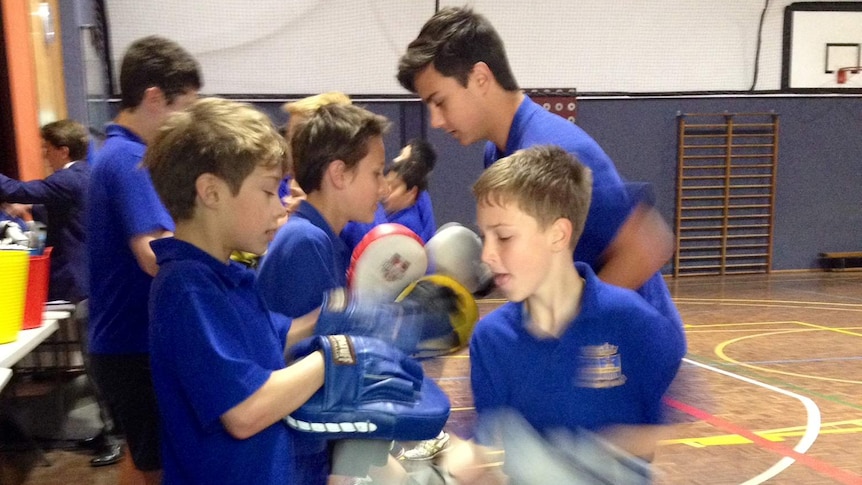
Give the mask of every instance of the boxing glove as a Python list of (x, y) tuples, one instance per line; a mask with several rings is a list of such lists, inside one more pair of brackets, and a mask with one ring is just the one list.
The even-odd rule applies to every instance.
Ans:
[(290, 350), (293, 358), (300, 358), (318, 350), (323, 351), (325, 363), (324, 385), (307, 402), (285, 419), (287, 425), (296, 430), (329, 439), (424, 440), (436, 436), (448, 419), (450, 405), (447, 396), (429, 379), (424, 376), (421, 366), (394, 347), (380, 340), (368, 337), (341, 335), (326, 335), (303, 340)]
[(487, 295), (493, 288), (493, 276), (485, 263), (481, 262), (482, 242), (478, 235), (468, 228), (456, 222), (450, 222), (440, 227), (435, 234), (425, 245), (425, 250), (427, 254), (429, 273), (446, 275), (456, 280), (472, 294)]
[(390, 302), (411, 283), (426, 273), (428, 264), (427, 256), (422, 239), (407, 227), (396, 223), (383, 223), (374, 227), (361, 239), (353, 251), (347, 275), (349, 289), (357, 296), (366, 301), (372, 300)]
[(447, 337), (452, 334), (452, 318), (460, 311), (458, 295), (452, 289), (441, 285), (437, 288), (431, 288), (430, 284), (419, 289), (413, 297), (400, 299), (403, 301), (387, 303), (373, 299), (358, 297), (350, 291), (340, 288), (332, 290), (324, 296), (321, 312), (316, 323), (314, 333), (318, 335), (328, 335), (343, 334), (372, 337), (383, 340), (409, 355), (415, 355), (418, 349), (425, 347), (422, 341)]
[(479, 314), (477, 305), (470, 291), (453, 278), (440, 274), (433, 274), (421, 278), (406, 288), (396, 301), (409, 311), (438, 315), (433, 319), (427, 319), (424, 323), (415, 350), (410, 354), (415, 357), (423, 358), (446, 354), (460, 349), (467, 345), (478, 320)]

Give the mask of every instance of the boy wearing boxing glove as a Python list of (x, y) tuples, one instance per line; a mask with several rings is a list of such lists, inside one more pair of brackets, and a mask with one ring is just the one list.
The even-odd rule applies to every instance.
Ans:
[(432, 145), (426, 140), (419, 138), (414, 138), (407, 143), (393, 162), (386, 175), (389, 193), (383, 203), (386, 215), (386, 220), (391, 223), (399, 223), (413, 230), (426, 244), (434, 234), (437, 228), (430, 196), (427, 190), (428, 186), (428, 179), (436, 163), (436, 153)]
[[(516, 152), (488, 168), (472, 188), (477, 201), (477, 223), (484, 236), (482, 258), (494, 274), (496, 285), (509, 301), (484, 317), (477, 325), (470, 342), (471, 384), (477, 415), (475, 442), (458, 443), (444, 458), (441, 465), (460, 483), (649, 483), (649, 464), (663, 428), (662, 398), (676, 374), (685, 352), (685, 335), (676, 321), (662, 314), (632, 290), (604, 283), (589, 266), (569, 259), (581, 233), (590, 207), (591, 171), (560, 147), (540, 145)], [(484, 455), (477, 445), (500, 446), (506, 451), (503, 472), (509, 477), (507, 482), (482, 463)]]
[[(330, 305), (325, 302), (326, 295), (334, 289), (347, 287), (347, 273), (352, 252), (339, 235), (349, 221), (372, 223), (380, 199), (386, 194), (387, 188), (383, 174), (385, 159), (383, 137), (390, 125), (387, 119), (355, 105), (332, 104), (320, 107), (299, 121), (293, 129), (289, 144), (295, 180), (307, 195), (285, 225), (280, 228), (262, 261), (257, 277), (257, 283), (263, 297), (270, 309), (292, 319), (290, 343), (312, 335), (351, 334), (354, 324), (363, 321), (373, 326), (392, 325), (381, 314), (352, 318), (347, 306)], [(323, 485), (331, 468), (325, 435), (318, 435), (316, 443), (303, 436), (299, 436), (307, 453), (298, 463), (298, 471), (303, 477), (303, 483)], [(388, 460), (388, 444), (367, 442), (361, 448), (380, 447), (373, 461), (376, 466), (385, 465)], [(364, 470), (334, 470), (334, 474), (350, 476), (365, 476)], [(332, 325), (319, 322), (319, 317), (326, 321), (326, 315), (333, 316)]]
[(150, 172), (155, 189), (176, 224), (175, 236), (152, 242), (160, 269), (152, 285), (150, 300), (150, 331), (153, 381), (159, 406), (165, 484), (191, 483), (210, 484), (305, 484), (295, 473), (296, 450), (291, 433), (282, 419), (312, 401), (323, 385), (348, 395), (338, 403), (344, 408), (361, 405), (370, 394), (383, 401), (402, 402), (421, 385), (422, 376), (414, 367), (402, 367), (407, 358), (384, 342), (336, 336), (338, 353), (332, 345), (306, 343), (304, 353), (286, 367), (283, 354), (289, 326), (269, 312), (257, 291), (252, 271), (230, 260), (232, 250), (264, 253), (285, 211), (276, 192), (287, 166), (286, 145), (266, 116), (248, 105), (214, 98), (198, 100), (185, 111), (171, 116), (150, 144), (143, 164)]

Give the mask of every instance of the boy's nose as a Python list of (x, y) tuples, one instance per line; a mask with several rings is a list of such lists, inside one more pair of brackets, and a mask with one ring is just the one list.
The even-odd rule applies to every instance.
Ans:
[(429, 118), (432, 128), (436, 129), (440, 129), (444, 127), (445, 123), (443, 116), (439, 113), (439, 109), (435, 107), (429, 107)]
[(379, 197), (377, 198), (381, 201), (385, 200), (389, 195), (391, 192), (388, 182), (384, 182), (380, 184), (378, 192)]
[(483, 244), (482, 248), (481, 257), (481, 261), (490, 267), (496, 260), (496, 252), (490, 243), (486, 240)]

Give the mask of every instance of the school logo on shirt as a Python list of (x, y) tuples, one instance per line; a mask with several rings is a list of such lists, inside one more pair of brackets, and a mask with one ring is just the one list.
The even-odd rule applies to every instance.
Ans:
[(625, 384), (626, 376), (622, 373), (620, 356), (618, 352), (618, 347), (605, 342), (603, 345), (581, 347), (578, 357), (578, 374), (575, 378), (575, 385), (579, 387), (594, 388), (606, 388), (619, 386)]

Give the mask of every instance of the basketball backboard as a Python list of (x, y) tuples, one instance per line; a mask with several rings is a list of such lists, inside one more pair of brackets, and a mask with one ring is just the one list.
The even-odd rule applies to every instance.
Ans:
[(839, 83), (838, 71), (842, 68), (862, 65), (862, 2), (800, 2), (791, 4), (785, 8), (782, 77), (782, 90), (794, 92), (862, 92), (862, 76), (845, 77), (844, 82)]

